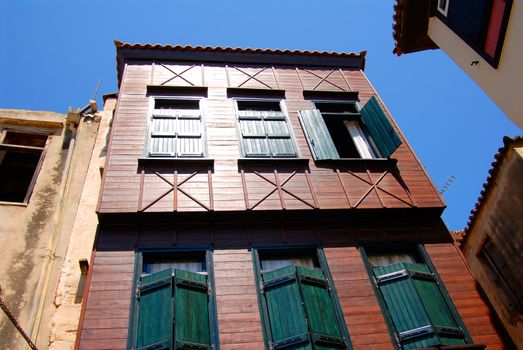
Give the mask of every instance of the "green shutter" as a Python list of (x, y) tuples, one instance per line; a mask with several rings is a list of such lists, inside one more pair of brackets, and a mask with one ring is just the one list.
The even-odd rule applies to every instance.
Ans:
[(360, 111), (362, 120), (366, 126), (368, 131), (377, 147), (382, 157), (387, 158), (401, 145), (402, 141), (395, 131), (387, 117), (381, 108), (376, 98), (373, 96)]
[(340, 349), (347, 349), (346, 344), (342, 336), (339, 324), (331, 297), (329, 285), (322, 271), (318, 269), (313, 269), (297, 266), (296, 269), (308, 321), (310, 334), (315, 350)]
[(300, 289), (296, 277), (296, 269), (292, 264), (285, 267), (268, 272), (262, 273), (263, 287), (263, 291), (266, 302), (269, 320), (270, 330), (272, 337), (272, 345), (275, 350), (279, 349), (288, 348), (295, 350), (312, 350), (307, 329), (307, 323), (300, 293)]
[(151, 126), (149, 153), (150, 156), (176, 156), (176, 130), (177, 120), (171, 116), (159, 116), (153, 115)]
[(418, 264), (408, 264), (407, 268), (412, 279), (415, 287), (426, 309), (432, 324), (435, 328), (436, 334), (440, 337), (441, 344), (448, 345), (456, 345), (465, 344), (464, 334), (455, 319), (449, 306), (445, 300), (437, 283), (427, 266)]
[(307, 139), (315, 160), (340, 159), (339, 155), (329, 133), (327, 127), (319, 110), (303, 110), (299, 112), (302, 123)]
[(155, 349), (153, 350), (173, 349), (172, 344), (172, 323), (173, 309), (172, 286), (172, 268), (147, 276), (141, 278), (137, 296), (138, 304), (137, 341), (137, 349), (142, 350)]
[(374, 268), (374, 274), (378, 285), (401, 343), (404, 349), (411, 349), (429, 347), (439, 345), (450, 345), (465, 344), (464, 335), (453, 316), (451, 311), (427, 266), (420, 264), (398, 263), (387, 266)]
[(174, 328), (175, 350), (189, 349), (196, 350), (204, 350), (211, 349), (210, 331), (209, 322), (209, 310), (208, 306), (209, 300), (207, 276), (202, 274), (176, 269), (174, 271), (175, 278), (174, 303)]

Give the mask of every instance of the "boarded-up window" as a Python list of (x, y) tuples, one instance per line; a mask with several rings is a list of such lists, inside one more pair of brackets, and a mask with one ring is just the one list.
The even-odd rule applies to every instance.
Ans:
[(205, 153), (204, 145), (203, 128), (202, 118), (198, 100), (156, 99), (153, 113), (150, 120), (149, 133), (148, 156), (153, 157), (203, 157)]
[(296, 157), (297, 155), (290, 129), (287, 119), (281, 108), (279, 101), (241, 100), (237, 100), (237, 109), (242, 152), (245, 157), (261, 157), (265, 158), (276, 157)]
[(43, 152), (47, 142), (48, 136), (46, 135), (4, 130), (0, 135), (0, 201), (10, 202), (27, 203), (30, 196), (37, 177), (39, 168), (43, 159)]
[(523, 270), (523, 256), (520, 250), (515, 254), (510, 254), (502, 251), (492, 238), (488, 237), (481, 249), (479, 256), (486, 266), (489, 273), (489, 277), (493, 280), (501, 296), (505, 303), (508, 313), (515, 317), (518, 314), (523, 314), (523, 284), (521, 277)]
[(381, 250), (375, 251), (367, 250), (367, 260), (371, 270), (371, 275), (384, 307), (383, 312), (388, 315), (387, 319), (391, 321), (391, 328), (395, 330), (395, 337), (402, 349), (412, 349), (437, 347), (443, 345), (461, 345), (471, 342), (463, 323), (440, 281), (436, 273), (432, 271), (416, 249), (410, 250), (387, 251)]
[(272, 349), (348, 349), (350, 345), (348, 334), (338, 303), (336, 294), (329, 279), (324, 271), (320, 266), (318, 258), (314, 252), (292, 251), (281, 252), (257, 251), (258, 265), (259, 294), (261, 299), (262, 314), (267, 346)]
[(214, 317), (215, 313), (211, 283), (207, 269), (207, 260), (205, 254), (191, 253), (172, 254), (168, 253), (147, 253), (143, 255), (142, 272), (138, 280), (133, 311), (133, 323), (132, 336), (128, 348), (135, 349), (192, 349), (211, 350), (216, 346), (216, 335)]

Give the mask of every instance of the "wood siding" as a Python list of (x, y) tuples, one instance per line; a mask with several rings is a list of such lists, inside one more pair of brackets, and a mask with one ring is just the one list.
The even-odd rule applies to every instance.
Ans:
[[(369, 162), (357, 160), (343, 163), (315, 164), (298, 118), (298, 110), (312, 109), (310, 101), (304, 100), (303, 91), (358, 92), (361, 107), (376, 93), (360, 70), (325, 69), (300, 67), (225, 65), (161, 62), (135, 62), (126, 64), (123, 76), (109, 150), (99, 211), (103, 214), (116, 212), (229, 211), (298, 209), (403, 208), (443, 208), (443, 203), (410, 148), (405, 141), (391, 156), (398, 164), (380, 161)], [(181, 183), (195, 171), (187, 168), (176, 176), (174, 162), (152, 167), (147, 164), (138, 164), (138, 158), (146, 155), (147, 122), (150, 117), (150, 98), (147, 94), (147, 85), (180, 86), (208, 86), (208, 97), (202, 100), (201, 106), (207, 138), (208, 157), (214, 160), (208, 171), (184, 182), (182, 191), (172, 190), (176, 182)], [(249, 166), (237, 162), (241, 156), (238, 138), (234, 101), (227, 98), (227, 87), (255, 88), (269, 91), (275, 89), (284, 90), (286, 95), (284, 103), (300, 158), (305, 158), (310, 161), (296, 165), (293, 161), (277, 160), (271, 163), (250, 162)], [(170, 190), (169, 195), (161, 196)]]

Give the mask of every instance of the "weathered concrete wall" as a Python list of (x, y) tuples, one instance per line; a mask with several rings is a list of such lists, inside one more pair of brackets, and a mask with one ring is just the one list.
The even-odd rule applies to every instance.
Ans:
[(479, 212), (469, 232), (462, 249), (474, 274), (512, 339), (518, 348), (523, 349), (523, 315), (507, 306), (506, 298), (503, 297), (503, 290), (482, 258), (480, 253), (487, 236), (494, 242), (510, 267), (514, 276), (523, 277), (523, 183), (522, 179), (523, 169), (523, 143), (520, 143), (509, 149), (505, 156), (493, 183), (483, 201)]
[[(78, 157), (91, 160), (81, 163), (82, 172), (76, 172), (70, 190), (71, 195), (67, 200), (72, 203), (68, 208), (68, 214), (63, 217), (63, 241), (60, 248), (64, 263), (54, 268), (58, 270), (58, 288), (48, 293), (54, 299), (46, 304), (48, 307), (47, 318), (42, 321), (42, 334), (47, 336), (46, 341), (49, 345), (49, 349), (58, 350), (72, 349), (75, 341), (81, 308), (85, 276), (81, 274), (78, 263), (80, 259), (90, 259), (93, 247), (98, 222), (96, 210), (101, 182), (101, 169), (104, 165), (108, 136), (116, 100), (106, 100), (104, 111), (96, 113), (101, 122), (96, 131), (88, 130), (91, 134), (88, 140), (83, 140), (85, 144)], [(88, 142), (91, 147), (86, 147)]]
[[(38, 288), (40, 278), (41, 268), (49, 259), (53, 259), (46, 247), (56, 225), (55, 217), (59, 205), (66, 157), (68, 149), (68, 139), (69, 133), (63, 128), (64, 116), (53, 112), (45, 112), (0, 110), (0, 128), (8, 127), (12, 129), (29, 132), (42, 132), (51, 133), (51, 139), (40, 171), (28, 205), (8, 203), (0, 203), (0, 246), (2, 250), (0, 257), (0, 284), (2, 288), (2, 297), (25, 330), (30, 333), (36, 308), (33, 302)], [(22, 349), (25, 343), (4, 314), (0, 311), (0, 349), (7, 350), (11, 349), (15, 350)]]

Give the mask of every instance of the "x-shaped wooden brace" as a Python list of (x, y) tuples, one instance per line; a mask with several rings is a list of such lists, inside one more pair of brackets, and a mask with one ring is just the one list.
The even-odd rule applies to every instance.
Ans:
[(342, 91), (346, 91), (346, 90), (339, 86), (335, 84), (328, 80), (327, 79), (337, 70), (335, 69), (331, 70), (325, 77), (322, 77), (315, 73), (306, 69), (303, 69), (303, 70), (312, 75), (320, 79), (320, 82), (311, 90), (315, 90), (324, 82), (328, 83)]
[[(382, 206), (385, 207), (385, 206), (381, 197), (379, 191), (380, 190), (389, 195), (412, 207), (414, 206), (412, 199), (408, 191), (406, 191), (408, 197), (411, 203), (410, 203), (399, 197), (393, 194), (379, 186), (379, 184), (385, 177), (389, 173), (387, 169), (382, 173), (376, 181), (373, 181), (370, 171), (367, 168), (367, 174), (370, 181), (361, 177), (357, 174), (349, 170), (342, 168), (345, 172), (370, 185), (370, 188), (366, 192), (357, 202), (353, 207), (351, 203), (348, 194), (348, 192), (340, 177), (340, 181), (344, 190), (346, 198), (348, 202), (350, 207), (357, 208), (368, 195), (374, 190)], [(338, 174), (339, 177), (339, 170), (337, 170)]]
[(164, 85), (169, 82), (177, 78), (179, 78), (183, 80), (192, 86), (196, 86), (193, 83), (183, 77), (182, 75), (188, 71), (196, 66), (196, 64), (194, 64), (188, 68), (187, 68), (180, 73), (177, 73), (168, 67), (163, 64), (159, 64), (163, 67), (171, 72), (174, 76), (159, 85)]
[[(211, 207), (207, 206), (192, 196), (179, 187), (198, 174), (202, 170), (208, 167), (202, 167), (190, 175), (179, 183), (177, 179), (178, 175), (177, 169), (174, 172), (174, 183), (167, 179), (161, 174), (151, 168), (148, 168), (153, 171), (155, 175), (171, 186), (171, 188), (169, 189), (153, 201), (146, 206), (140, 209), (142, 212), (149, 208), (170, 193), (174, 191), (173, 203), (173, 207), (174, 211), (177, 211), (177, 193), (178, 191), (186, 196), (192, 200), (205, 209), (209, 211), (213, 210), (212, 205), (212, 187), (209, 188), (209, 193), (210, 197)], [(211, 186), (211, 182), (209, 182), (209, 186)], [(208, 181), (211, 181), (210, 177)]]
[(259, 79), (255, 77), (260, 74), (264, 71), (270, 67), (265, 67), (260, 70), (254, 74), (252, 74), (252, 75), (237, 67), (232, 67), (234, 68), (240, 72), (248, 76), (250, 78), (248, 78), (242, 83), (237, 87), (241, 87), (245, 84), (252, 79), (264, 85), (270, 89), (272, 89), (273, 88)]
[(251, 172), (264, 180), (274, 186), (274, 189), (273, 189), (255, 204), (251, 207), (249, 202), (248, 195), (247, 191), (244, 171), (242, 168), (241, 172), (243, 180), (245, 201), (246, 201), (246, 207), (251, 210), (255, 208), (270, 196), (277, 191), (279, 195), (282, 209), (286, 209), (285, 201), (283, 196), (283, 192), (284, 192), (312, 208), (315, 209), (317, 208), (317, 202), (312, 187), (312, 183), (308, 176), (307, 170), (305, 168), (305, 173), (308, 185), (310, 190), (313, 197), (314, 205), (296, 195), (284, 188), (285, 184), (287, 184), (297, 173), (301, 168), (299, 168), (294, 171), (282, 182), (280, 182), (279, 175), (276, 169), (274, 169), (275, 182), (270, 179), (256, 171), (247, 167), (244, 168), (249, 169)]

